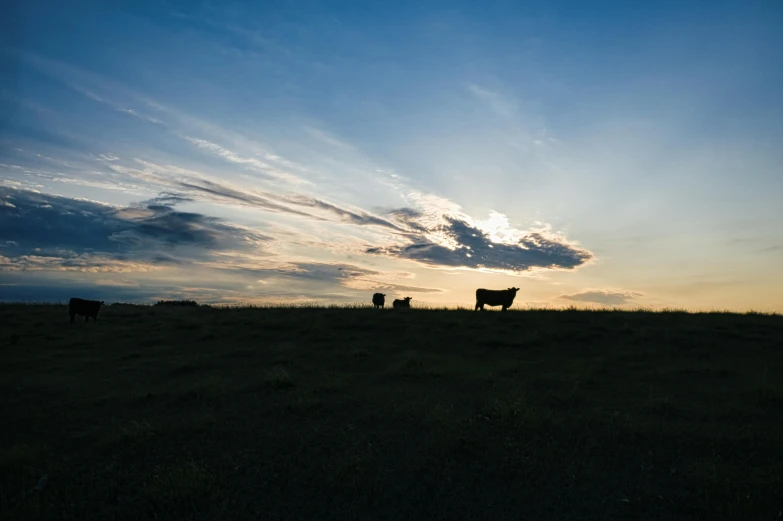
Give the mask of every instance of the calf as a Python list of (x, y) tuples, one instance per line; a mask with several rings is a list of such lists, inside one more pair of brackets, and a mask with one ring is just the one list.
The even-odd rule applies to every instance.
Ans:
[(393, 302), (393, 308), (410, 308), (410, 303), (411, 297), (406, 297), (403, 299), (395, 299)]
[(475, 310), (484, 310), (484, 305), (495, 306), (502, 306), (502, 311), (506, 311), (513, 303), (516, 293), (520, 288), (509, 288), (505, 290), (476, 289), (476, 301)]
[(75, 323), (75, 315), (85, 316), (85, 324), (91, 316), (94, 320), (94, 323), (97, 322), (97, 315), (104, 301), (99, 301), (87, 300), (79, 298), (71, 298), (69, 302), (69, 307), (70, 323)]

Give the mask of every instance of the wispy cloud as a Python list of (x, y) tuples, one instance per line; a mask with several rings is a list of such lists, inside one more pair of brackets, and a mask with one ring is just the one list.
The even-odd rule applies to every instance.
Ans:
[(132, 116), (144, 121), (158, 125), (164, 125), (163, 121), (138, 110), (101, 96), (77, 83), (69, 82), (68, 84), (72, 89), (97, 102), (108, 106), (118, 112)]
[[(25, 63), (34, 67), (39, 71), (61, 82), (71, 89), (98, 103), (117, 111), (156, 125), (170, 134), (224, 159), (270, 179), (300, 185), (309, 185), (312, 181), (291, 172), (310, 173), (309, 169), (272, 151), (269, 146), (255, 141), (235, 131), (191, 115), (148, 97), (124, 85), (95, 73), (27, 51), (16, 51), (15, 55)], [(203, 137), (193, 137), (194, 134), (207, 134), (240, 146), (240, 151)], [(328, 134), (308, 126), (308, 133), (322, 141), (330, 139)], [(340, 142), (335, 138), (331, 138), (332, 144)]]
[(431, 294), (442, 293), (447, 291), (443, 289), (393, 283), (389, 282), (370, 279), (355, 279), (345, 285), (349, 287), (362, 290), (373, 291), (387, 291), (403, 293), (424, 293)]
[(345, 263), (331, 263), (302, 261), (292, 262), (284, 262), (280, 260), (269, 260), (247, 264), (239, 263), (235, 261), (217, 262), (209, 266), (251, 274), (255, 277), (265, 277), (264, 281), (279, 279), (290, 279), (306, 282), (314, 282), (331, 285), (336, 284), (353, 290), (370, 291), (389, 291), (431, 293), (442, 293), (444, 289), (394, 283), (389, 281), (398, 278), (397, 273), (389, 273)]
[(306, 125), (304, 128), (307, 134), (328, 145), (335, 147), (346, 149), (352, 149), (353, 147), (325, 131), (312, 126)]
[(137, 159), (143, 168), (131, 168), (117, 164), (110, 164), (109, 168), (155, 185), (160, 189), (183, 191), (193, 197), (209, 200), (210, 202), (248, 206), (267, 211), (284, 213), (321, 221), (343, 222), (363, 226), (378, 226), (402, 232), (406, 231), (389, 220), (359, 209), (352, 209), (321, 199), (307, 195), (292, 193), (279, 193), (239, 188), (228, 183), (210, 180), (197, 172), (168, 165), (160, 165)]
[(5, 271), (9, 272), (20, 271), (47, 271), (97, 273), (119, 273), (136, 274), (150, 272), (161, 269), (163, 265), (146, 262), (130, 261), (113, 258), (100, 254), (78, 253), (70, 251), (60, 251), (55, 254), (45, 255), (21, 255), (13, 257), (0, 256), (0, 272)]
[(631, 304), (634, 299), (645, 296), (644, 294), (637, 292), (622, 290), (587, 290), (579, 293), (568, 295), (562, 295), (558, 298), (578, 302), (594, 303), (610, 306), (617, 306)]
[[(200, 148), (207, 150), (233, 163), (245, 166), (256, 172), (268, 177), (297, 184), (310, 184), (310, 182), (287, 172), (279, 170), (271, 165), (256, 158), (248, 157), (244, 157), (215, 143), (210, 142), (206, 140), (185, 136), (186, 140)], [(267, 154), (266, 157), (277, 160), (277, 156)]]
[(509, 97), (472, 83), (467, 85), (468, 91), (479, 100), (490, 108), (496, 114), (506, 118), (514, 117), (517, 113), (517, 103)]

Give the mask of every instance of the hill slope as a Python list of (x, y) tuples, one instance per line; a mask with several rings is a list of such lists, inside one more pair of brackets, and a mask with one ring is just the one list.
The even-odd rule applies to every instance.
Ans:
[[(755, 315), (549, 311), (482, 313), (467, 311), (340, 309), (232, 309), (113, 306), (102, 309), (97, 324), (68, 324), (66, 306), (1, 305), (0, 310), (0, 404), (5, 425), (0, 434), (0, 519), (411, 519), (777, 519), (783, 507), (783, 317)], [(41, 490), (33, 489), (45, 473)]]

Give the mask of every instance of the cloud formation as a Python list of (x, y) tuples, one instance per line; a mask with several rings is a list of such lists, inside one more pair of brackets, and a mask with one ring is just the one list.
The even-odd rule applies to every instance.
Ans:
[(402, 278), (408, 279), (410, 274), (404, 273), (386, 273), (350, 264), (342, 263), (306, 262), (286, 262), (279, 260), (272, 260), (254, 259), (249, 262), (244, 262), (240, 258), (202, 265), (231, 271), (256, 278), (261, 277), (264, 282), (285, 280), (306, 283), (315, 283), (327, 285), (339, 285), (345, 288), (366, 291), (389, 291), (431, 293), (442, 293), (444, 289), (418, 286), (408, 284), (399, 284), (389, 281)]
[[(263, 190), (247, 187), (232, 174), (210, 175), (150, 159), (132, 159), (104, 150), (96, 153), (103, 170), (111, 176), (111, 183), (99, 186), (103, 173), (88, 181), (81, 170), (66, 181), (103, 188), (116, 187), (125, 181), (124, 188), (141, 186), (163, 193), (134, 214), (127, 208), (120, 215), (136, 222), (135, 226), (110, 233), (100, 237), (111, 237), (115, 247), (132, 247), (136, 250), (153, 249), (148, 241), (181, 248), (189, 244), (220, 251), (230, 248), (227, 242), (239, 243), (236, 229), (229, 231), (221, 226), (231, 226), (200, 215), (176, 211), (173, 206), (193, 202), (204, 202), (236, 207), (240, 206), (307, 221), (316, 225), (332, 223), (363, 227), (364, 231), (352, 230), (344, 251), (413, 261), (428, 267), (496, 270), (517, 273), (538, 269), (574, 269), (594, 259), (591, 252), (545, 229), (515, 230), (506, 224), (503, 230), (464, 214), (456, 203), (443, 198), (410, 190), (397, 174), (372, 180), (392, 189), (408, 201), (409, 207), (389, 208), (386, 213), (368, 211), (330, 199), (329, 190), (312, 192), (313, 182), (291, 173), (314, 174), (312, 170), (295, 164), (269, 151), (261, 144), (133, 93), (69, 68), (48, 62), (38, 64), (55, 76), (64, 75), (74, 85), (97, 83), (104, 86), (97, 97), (87, 96), (103, 104), (114, 95), (123, 97), (123, 104), (113, 101), (108, 105), (115, 109), (127, 102), (153, 111), (166, 121), (164, 132), (177, 141), (216, 157), (242, 171), (257, 174), (277, 184), (266, 183)], [(516, 104), (513, 98), (471, 83), (467, 89), (496, 112), (506, 114), (514, 112)], [(305, 129), (306, 133), (320, 142), (340, 150), (353, 147), (310, 124)], [(281, 186), (299, 191), (281, 190), (279, 181), (291, 181)], [(53, 174), (54, 180), (65, 181), (64, 175)], [(118, 224), (112, 219), (105, 219), (106, 226)], [(342, 172), (350, 166), (337, 162)]]
[[(38, 255), (20, 255), (13, 257), (0, 256), (0, 271), (52, 271), (98, 273), (141, 273), (153, 271), (157, 269), (156, 265), (148, 263), (109, 257), (105, 255), (84, 253), (80, 254), (72, 251), (60, 250)], [(165, 264), (159, 258), (157, 264)]]
[(633, 299), (644, 296), (642, 293), (619, 290), (590, 290), (570, 295), (562, 295), (558, 298), (579, 302), (585, 302), (594, 303), (611, 306), (616, 305), (623, 305), (630, 304)]
[[(231, 150), (209, 141), (202, 139), (190, 137), (185, 137), (186, 140), (201, 149), (207, 150), (228, 161), (242, 166), (271, 179), (279, 180), (297, 184), (308, 184), (308, 181), (278, 168), (255, 157), (244, 157)], [(275, 156), (267, 154), (266, 157), (275, 160)]]
[[(113, 294), (117, 288), (123, 287), (122, 295), (138, 295), (141, 299), (160, 294), (151, 283), (156, 272), (167, 268), (187, 266), (188, 273), (217, 271), (230, 278), (221, 281), (228, 295), (249, 301), (260, 296), (304, 299), (308, 294), (315, 298), (346, 299), (356, 298), (357, 293), (371, 290), (430, 293), (443, 292), (441, 289), (394, 283), (395, 278), (409, 279), (414, 275), (406, 272), (384, 272), (342, 262), (320, 262), (286, 259), (273, 252), (274, 237), (241, 227), (201, 213), (182, 211), (176, 206), (193, 202), (191, 195), (163, 191), (156, 197), (128, 206), (115, 206), (87, 200), (69, 198), (9, 187), (0, 187), (0, 270), (17, 274), (71, 272), (115, 274), (135, 274), (146, 280), (146, 284), (131, 284), (128, 279), (100, 278), (103, 294)], [(223, 299), (218, 288), (204, 290), (213, 301)], [(171, 295), (174, 287), (165, 282), (162, 287)], [(334, 293), (335, 286), (344, 288), (347, 293)], [(203, 293), (185, 292), (190, 295)]]
[(366, 248), (366, 253), (413, 260), (430, 266), (445, 267), (481, 268), (517, 272), (528, 271), (535, 268), (558, 269), (574, 269), (593, 259), (592, 253), (544, 230), (525, 232), (497, 229), (491, 230), (467, 216), (443, 214), (433, 221), (432, 216), (410, 208), (390, 211), (390, 217), (410, 230), (404, 235), (405, 243), (395, 245)]
[[(131, 89), (66, 65), (29, 57), (35, 66), (98, 104), (94, 107), (145, 139), (136, 149), (120, 148), (117, 141), (101, 139), (90, 125), (59, 127), (61, 135), (79, 137), (80, 143), (62, 142), (60, 147), (41, 147), (39, 142), (20, 141), (0, 166), (17, 189), (0, 191), (0, 270), (18, 273), (100, 272), (103, 287), (116, 287), (116, 274), (156, 272), (147, 281), (177, 276), (185, 284), (187, 279), (216, 276), (233, 296), (264, 289), (264, 295), (305, 295), (344, 298), (371, 290), (427, 294), (446, 292), (396, 275), (401, 259), (424, 267), (493, 270), (520, 273), (536, 269), (574, 269), (594, 259), (592, 253), (542, 227), (525, 231), (512, 228), (500, 213), (485, 222), (465, 214), (454, 201), (410, 189), (413, 182), (386, 164), (378, 165), (350, 142), (322, 130), (316, 120), (291, 134), (293, 146), (283, 140), (268, 145), (257, 140), (266, 133), (244, 132), (240, 126), (223, 127), (149, 99)], [(473, 85), (469, 91), (499, 114), (516, 110), (514, 97)], [(221, 206), (220, 215), (241, 215), (251, 221), (268, 217), (275, 226), (250, 229), (202, 213), (205, 204)], [(123, 206), (50, 195), (24, 188), (88, 195), (100, 200), (102, 191), (111, 190), (111, 201), (123, 201)], [(389, 266), (393, 271), (361, 267), (364, 262)], [(277, 154), (298, 158), (296, 163)]]
[(432, 294), (445, 292), (444, 289), (392, 283), (388, 282), (370, 279), (358, 279), (345, 284), (345, 286), (361, 290), (374, 291), (386, 291), (404, 293), (421, 293)]
[(73, 199), (30, 191), (0, 187), (0, 200), (7, 204), (0, 205), (0, 235), (6, 242), (2, 248), (3, 262), (0, 269), (43, 269), (64, 270), (80, 268), (118, 267), (118, 271), (132, 271), (133, 266), (142, 272), (141, 265), (181, 264), (209, 257), (213, 251), (256, 251), (271, 238), (258, 232), (226, 223), (216, 218), (197, 213), (178, 211), (173, 205), (189, 201), (188, 197), (167, 193), (130, 207), (117, 207), (93, 201)]
[(117, 164), (110, 164), (109, 168), (155, 186), (162, 190), (181, 192), (187, 197), (219, 204), (238, 205), (250, 207), (269, 212), (286, 214), (326, 222), (340, 222), (363, 226), (377, 226), (401, 232), (405, 230), (389, 220), (362, 210), (349, 208), (312, 196), (295, 193), (277, 193), (266, 191), (236, 188), (229, 183), (210, 180), (196, 172), (167, 165), (158, 165), (147, 161), (137, 160), (143, 169), (131, 168)]

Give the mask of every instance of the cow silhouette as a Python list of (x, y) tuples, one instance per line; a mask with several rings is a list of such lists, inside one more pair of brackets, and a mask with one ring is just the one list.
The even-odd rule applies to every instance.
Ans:
[(385, 304), (385, 294), (379, 293), (375, 293), (372, 298), (372, 302), (375, 308), (383, 308)]
[(70, 323), (75, 323), (75, 315), (85, 316), (85, 322), (86, 324), (91, 316), (96, 323), (97, 321), (97, 315), (104, 301), (87, 300), (79, 298), (71, 298), (69, 302), (69, 309)]
[(406, 297), (403, 299), (395, 299), (393, 302), (393, 308), (410, 308), (410, 303), (411, 297)]
[(503, 290), (476, 289), (476, 301), (475, 310), (484, 310), (484, 305), (495, 306), (503, 306), (501, 311), (505, 311), (512, 305), (517, 291), (521, 288), (512, 288), (514, 287)]

